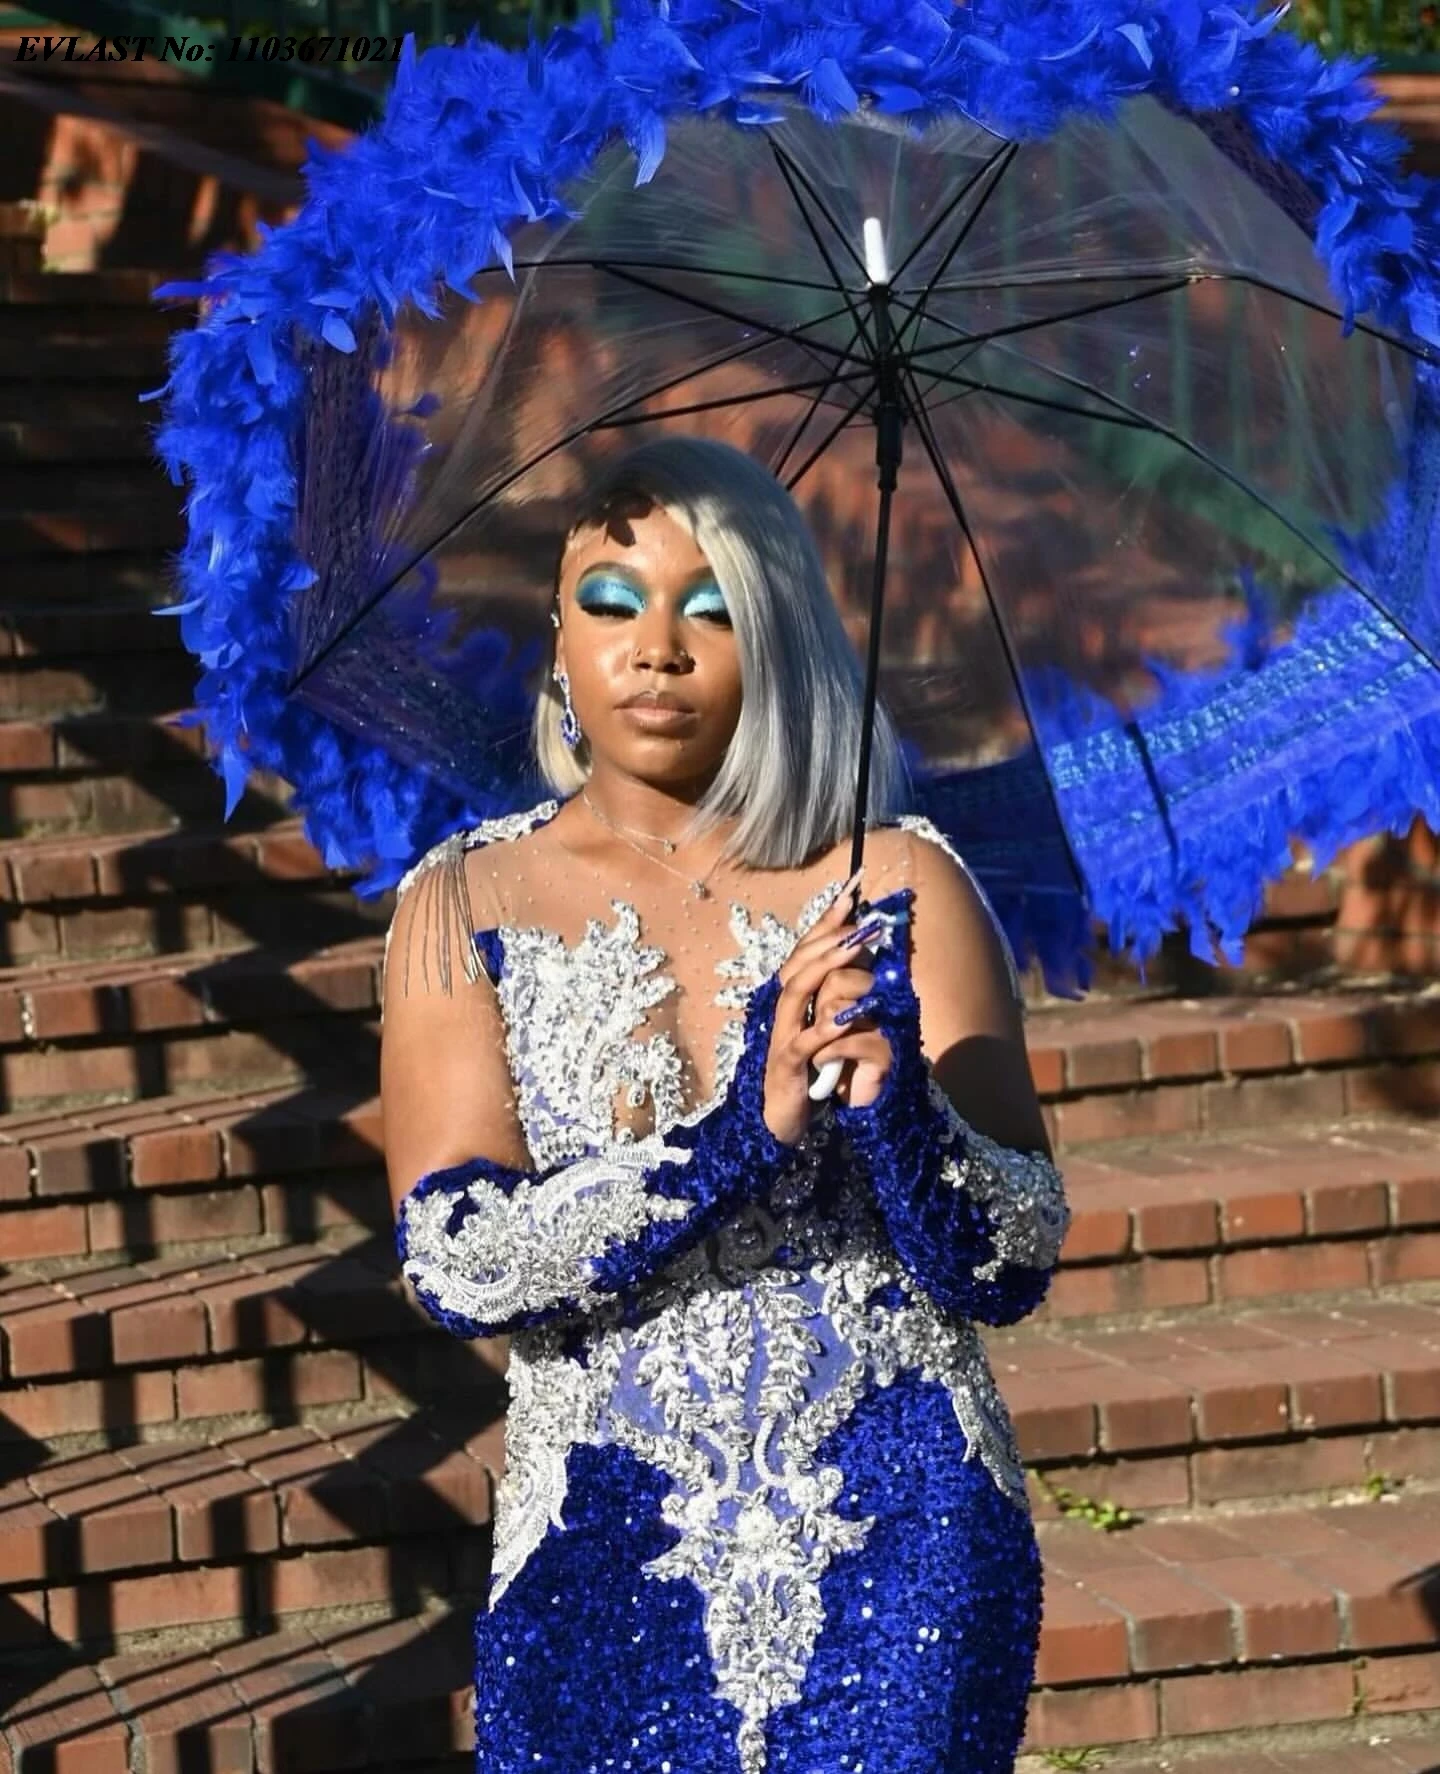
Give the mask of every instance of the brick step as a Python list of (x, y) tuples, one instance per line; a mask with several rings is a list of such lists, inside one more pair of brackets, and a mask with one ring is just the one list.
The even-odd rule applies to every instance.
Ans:
[(376, 934), (314, 952), (250, 948), (200, 956), (157, 956), (0, 970), (0, 1094), (13, 1111), (26, 1112), (80, 1094), (134, 1100), (146, 1095), (147, 1081), (164, 1077), (177, 1093), (198, 1083), (222, 1089), (237, 1066), (252, 1078), (294, 1074), (297, 1041), (313, 1052), (307, 1033), (323, 1018), (322, 1038), (347, 1048), (361, 1064), (375, 1061), (377, 1030), (355, 1026), (378, 1019), (383, 936)]
[[(15, 306), (128, 309), (151, 309), (153, 291), (163, 283), (186, 277), (184, 271), (166, 272), (148, 269), (118, 268), (81, 273), (15, 272), (0, 275), (0, 304)], [(178, 305), (166, 300), (165, 311), (175, 310), (181, 317), (193, 315), (193, 304)], [(124, 325), (122, 316), (111, 316), (117, 324)]]
[[(223, 1129), (223, 1146), (237, 1166), (250, 1159), (271, 1184), (130, 1202), (47, 1202), (7, 1216), (13, 1257), (3, 1283), (3, 1388), (0, 1409), (29, 1434), (77, 1433), (85, 1426), (48, 1427), (70, 1382), (143, 1373), (153, 1421), (171, 1420), (175, 1382), (190, 1393), (185, 1416), (225, 1384), (212, 1365), (335, 1348), (357, 1351), (391, 1378), (414, 1367), (414, 1351), (391, 1346), (420, 1340), (419, 1362), (443, 1377), (466, 1370), (474, 1352), (433, 1331), (397, 1275), (390, 1213), (379, 1166), (365, 1158), (373, 1135), (357, 1120), (338, 1168), (364, 1171), (364, 1205), (347, 1224), (305, 1235), (295, 1221), (304, 1215), (267, 1157), (263, 1109), (248, 1132)], [(1221, 1483), (1246, 1496), (1286, 1489), (1294, 1469), (1333, 1475), (1325, 1484), (1359, 1484), (1375, 1476), (1440, 1477), (1440, 1285), (1419, 1283), (1383, 1298), (1360, 1294), (1295, 1307), (1278, 1298), (1241, 1311), (1191, 1310), (1132, 1327), (1051, 1320), (991, 1334), (992, 1365), (1013, 1409), (1025, 1457), (1065, 1476), (1091, 1464), (1131, 1486), (1161, 1486), (1178, 1507)], [(128, 1246), (152, 1238), (167, 1212), (175, 1231), (210, 1248), (126, 1261)], [(192, 1137), (213, 1156), (222, 1131), (201, 1122)], [(1328, 1467), (1310, 1438), (1343, 1438)], [(130, 1403), (122, 1388), (115, 1398), (118, 1425)]]
[[(1388, 1766), (1364, 1752), (1385, 1751), (1390, 1769), (1422, 1770), (1420, 1730), (1437, 1699), (1432, 1627), (1425, 1601), (1423, 1548), (1440, 1527), (1440, 1507), (1433, 1499), (1130, 1529), (1124, 1536), (1058, 1528), (1044, 1530), (1047, 1606), (1024, 1749), (1034, 1755), (1080, 1748), (1146, 1749), (1155, 1756), (1201, 1750), (1240, 1727), (1304, 1724), (1332, 1732), (1331, 1749), (1225, 1761), (1227, 1774), (1249, 1767), (1263, 1774), (1358, 1774)], [(316, 1601), (327, 1588), (333, 1603), (393, 1583), (419, 1587), (410, 1545), (405, 1564), (376, 1573), (350, 1551), (313, 1552), (275, 1567), (285, 1577), (262, 1601), (264, 1628), (200, 1648), (122, 1649), (47, 1679), (37, 1670), (0, 1714), (18, 1773), (62, 1765), (125, 1774), (134, 1752), (150, 1770), (202, 1765), (212, 1771), (392, 1767), (473, 1747), (470, 1605), (379, 1622), (312, 1619), (302, 1626), (283, 1626), (288, 1602)], [(176, 1572), (147, 1597), (146, 1613), (214, 1619), (217, 1608), (243, 1605), (223, 1565), (205, 1585)], [(56, 1608), (61, 1630), (84, 1610), (67, 1602)], [(101, 1633), (124, 1640), (97, 1600)], [(118, 1611), (123, 1624), (142, 1603), (126, 1595)]]
[[(1047, 1578), (1044, 1625), (1024, 1748), (1032, 1752), (1145, 1745), (1145, 1766), (1189, 1766), (1168, 1754), (1236, 1733), (1285, 1726), (1361, 1726), (1356, 1739), (1381, 1735), (1389, 1717), (1419, 1744), (1425, 1716), (1440, 1726), (1440, 1662), (1435, 1649), (1435, 1569), (1431, 1555), (1440, 1538), (1440, 1495), (1294, 1510), (1267, 1510), (1194, 1521), (1158, 1521), (1107, 1534), (1075, 1523), (1041, 1524)], [(1347, 1771), (1356, 1764), (1342, 1758), (1328, 1766)]]
[[(401, 1600), (389, 1581), (412, 1548), (395, 1548), (392, 1542), (479, 1540), (491, 1517), (494, 1476), (504, 1462), (503, 1397), (493, 1389), (467, 1419), (405, 1416), (320, 1430), (311, 1425), (222, 1433), (203, 1440), (148, 1441), (91, 1453), (53, 1453), (0, 1485), (0, 1652), (37, 1648), (47, 1639), (95, 1649), (94, 1623), (104, 1622), (101, 1640), (174, 1626), (212, 1625), (256, 1611), (241, 1598), (266, 1596), (277, 1615), (315, 1608), (325, 1568), (350, 1574), (338, 1602), (381, 1608)], [(316, 1560), (306, 1554), (337, 1547), (367, 1548), (363, 1556)]]
[[(111, 341), (103, 338), (84, 339), (64, 344), (37, 342), (31, 343), (0, 337), (0, 379), (26, 380), (32, 383), (116, 383), (132, 385), (139, 381), (141, 389), (159, 386), (168, 375), (163, 336), (141, 342), (132, 349), (117, 351)], [(164, 331), (176, 330), (173, 321)]]
[(19, 375), (10, 380), (0, 371), (0, 423), (90, 425), (100, 427), (131, 426), (137, 421), (151, 424), (158, 423), (160, 402), (142, 402), (141, 396), (162, 384), (164, 373), (148, 378), (122, 357), (108, 378), (94, 383), (88, 379), (51, 381)]
[[(0, 831), (9, 839), (88, 834), (100, 836), (183, 827), (194, 829), (219, 822), (224, 800), (223, 784), (206, 759), (179, 746), (170, 762), (106, 773), (96, 769), (68, 774), (48, 773), (35, 780), (0, 774)], [(251, 776), (231, 818), (248, 827), (283, 817), (290, 803), (290, 788), (267, 772)], [(0, 753), (4, 752), (12, 737), (0, 723)]]
[(474, 1765), (472, 1608), (459, 1606), (392, 1622), (332, 1621), (278, 1628), (263, 1613), (249, 1630), (203, 1647), (117, 1653), (59, 1671), (12, 1678), (0, 1707), (0, 1743), (7, 1743), (15, 1774), (129, 1774), (133, 1765), (153, 1774), (318, 1774), (367, 1766), (426, 1774), (463, 1774)]
[(96, 345), (106, 345), (115, 350), (148, 354), (184, 325), (193, 324), (193, 308), (189, 305), (175, 314), (158, 304), (127, 304), (93, 308), (75, 303), (32, 302), (18, 305), (0, 300), (0, 354), (19, 345), (37, 347), (47, 352), (74, 345), (92, 351)]
[(987, 1332), (992, 1368), (1013, 1415), (1023, 1455), (1039, 1474), (1034, 1491), (1037, 1514), (1063, 1513), (1062, 1489), (1128, 1507), (1181, 1510), (1275, 1495), (1320, 1494), (1440, 1480), (1440, 1288), (1295, 1306), (1278, 1299), (1267, 1306), (1225, 1314), (1188, 1312), (1134, 1327), (1048, 1323)]
[(1378, 1114), (1440, 1115), (1440, 991), (1430, 983), (1412, 989), (1368, 990), (1358, 985), (1321, 992), (1250, 993), (1200, 999), (1125, 997), (1040, 1008), (1029, 1018), (1027, 1040), (1054, 1141), (1065, 1151), (1100, 1141), (1226, 1133), (1240, 1128)]
[[(7, 471), (0, 493), (0, 520), (29, 515), (72, 514), (97, 508), (101, 512), (136, 501), (167, 498), (178, 506), (182, 490), (172, 487), (158, 463), (141, 462), (137, 464), (125, 462), (76, 463), (59, 473), (53, 464), (14, 464)], [(138, 405), (134, 418), (143, 423), (154, 419), (156, 408)]]
[(119, 424), (100, 430), (79, 423), (57, 424), (12, 421), (0, 425), (0, 463), (10, 472), (19, 466), (68, 464), (127, 463), (139, 467), (154, 464), (154, 443), (145, 422), (137, 418), (132, 424)]
[[(153, 713), (100, 713), (0, 723), (0, 784), (10, 777), (73, 778), (87, 773), (103, 777), (120, 771), (148, 773), (160, 768), (205, 762), (204, 730), (199, 725), (180, 725), (177, 710)], [(132, 612), (131, 620), (141, 620), (142, 612)], [(160, 617), (149, 618), (161, 626)]]
[(103, 617), (110, 610), (127, 610), (136, 620), (142, 612), (179, 600), (171, 559), (162, 548), (141, 543), (134, 550), (34, 558), (7, 570), (5, 586), (0, 587), (0, 616), (8, 621), (12, 610), (27, 617), (56, 612), (59, 606), (72, 620), (85, 618), (93, 611)]
[[(48, 614), (37, 619), (13, 613), (0, 620), (0, 646), (18, 655), (0, 675), (0, 720), (33, 720), (95, 712), (146, 714), (190, 705), (200, 668), (158, 618), (143, 610), (81, 632), (64, 633), (65, 624)], [(57, 660), (36, 652), (59, 636), (67, 653)], [(92, 649), (88, 654), (76, 652), (83, 645)], [(104, 645), (107, 635), (116, 645)]]
[(1056, 1752), (1023, 1755), (1016, 1761), (1015, 1774), (1054, 1774), (1057, 1768), (1095, 1769), (1100, 1774), (1220, 1774), (1436, 1774), (1433, 1734), (1425, 1721), (1403, 1710), (1388, 1712), (1384, 1719), (1368, 1723), (1360, 1706), (1349, 1725), (1265, 1726), (1253, 1732), (1168, 1742), (1158, 1760), (1153, 1746), (1114, 1745), (1089, 1760), (1056, 1761)]
[(329, 870), (303, 835), (299, 819), (269, 817), (252, 797), (258, 823), (253, 830), (240, 825), (240, 808), (230, 823), (196, 830), (71, 834), (12, 840), (5, 847), (5, 869), (0, 875), (0, 903), (11, 907), (6, 933), (10, 963), (227, 949), (253, 944), (310, 947), (385, 928), (390, 914), (385, 901), (362, 901), (349, 889), (345, 872)]
[(0, 559), (14, 563), (6, 569), (12, 578), (23, 579), (25, 560), (67, 555), (147, 548), (177, 550), (185, 541), (185, 524), (181, 508), (181, 489), (171, 487), (162, 475), (151, 475), (126, 502), (92, 507), (72, 504), (20, 516), (0, 516)]

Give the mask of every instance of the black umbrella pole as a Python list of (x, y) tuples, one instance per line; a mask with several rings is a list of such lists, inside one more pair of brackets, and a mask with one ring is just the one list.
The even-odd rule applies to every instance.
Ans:
[(888, 287), (871, 285), (871, 303), (876, 327), (878, 403), (876, 413), (876, 459), (879, 500), (868, 632), (868, 641), (850, 869), (852, 873), (862, 865), (867, 817), (868, 794), (881, 650), (882, 622), (892, 505), (903, 455), (903, 414), (899, 396), (899, 374), (894, 359)]

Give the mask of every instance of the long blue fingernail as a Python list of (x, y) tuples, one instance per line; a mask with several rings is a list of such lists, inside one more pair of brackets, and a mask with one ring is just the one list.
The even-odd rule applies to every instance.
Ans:
[(837, 1025), (845, 1025), (863, 1015), (869, 1014), (880, 1002), (877, 996), (871, 994), (859, 1000), (836, 1015), (834, 1020)]
[(847, 938), (842, 946), (848, 949), (856, 947), (873, 940), (884, 927), (883, 923), (877, 922), (861, 926)]

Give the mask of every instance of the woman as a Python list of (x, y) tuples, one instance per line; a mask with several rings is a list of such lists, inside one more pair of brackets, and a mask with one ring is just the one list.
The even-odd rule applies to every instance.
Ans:
[[(511, 1333), (506, 1471), (498, 1490), (489, 1604), (476, 1623), (477, 1766), (486, 1772), (632, 1770), (640, 1774), (991, 1774), (1011, 1769), (1022, 1734), (1042, 1604), (1039, 1558), (1011, 1427), (972, 1321), (1012, 1323), (1040, 1303), (1069, 1218), (1026, 1065), (1015, 967), (979, 889), (925, 820), (893, 816), (904, 782), (893, 728), (879, 723), (864, 879), (873, 899), (858, 931), (846, 923), (854, 882), (845, 880), (862, 680), (806, 526), (787, 492), (751, 459), (719, 443), (671, 438), (633, 452), (595, 488), (566, 540), (556, 587), (553, 680), (536, 713), (536, 752), (557, 799), (445, 841), (404, 878), (387, 945), (382, 1081), (386, 1150), (404, 1272), (431, 1315), (463, 1338)], [(832, 1097), (810, 1095), (827, 1061), (844, 1062)]]

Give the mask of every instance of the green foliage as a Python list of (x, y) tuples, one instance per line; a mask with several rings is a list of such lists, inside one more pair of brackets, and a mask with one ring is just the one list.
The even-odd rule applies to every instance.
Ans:
[(1328, 55), (1434, 56), (1440, 59), (1440, 5), (1434, 0), (1299, 0), (1284, 22), (1301, 36), (1316, 43)]
[(1052, 1769), (1068, 1771), (1074, 1770), (1083, 1771), (1098, 1770), (1105, 1766), (1102, 1752), (1097, 1748), (1086, 1747), (1082, 1748), (1059, 1749), (1043, 1752), (1042, 1758)]
[(1140, 1515), (1108, 1499), (1096, 1499), (1050, 1481), (1041, 1472), (1033, 1475), (1039, 1486), (1066, 1519), (1084, 1520), (1099, 1531), (1111, 1532), (1137, 1525), (1142, 1519)]

